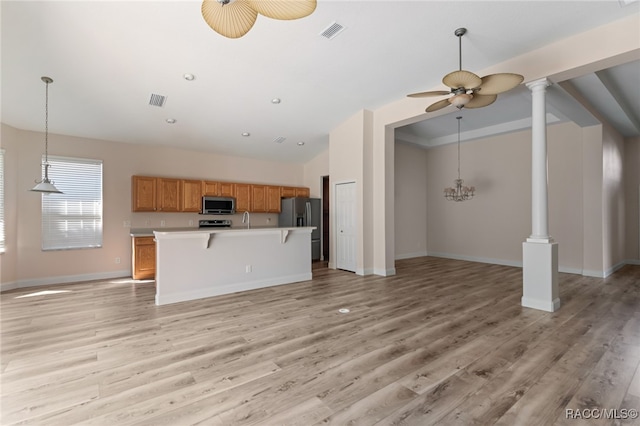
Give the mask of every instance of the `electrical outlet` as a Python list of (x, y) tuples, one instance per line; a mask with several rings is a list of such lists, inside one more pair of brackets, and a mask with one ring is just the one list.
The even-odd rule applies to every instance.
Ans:
[(271, 218), (267, 218), (266, 221), (267, 225), (268, 224), (271, 222)]
[(250, 265), (246, 265), (245, 270), (246, 273), (248, 273), (252, 272), (252, 266)]
[(123, 220), (123, 227), (128, 228), (132, 227), (131, 226), (131, 222), (129, 220), (125, 220), (124, 222)]
[(160, 226), (163, 227), (165, 227), (166, 222), (164, 221), (166, 220), (161, 220), (160, 222)]
[(193, 226), (194, 225), (194, 221), (193, 220), (189, 220), (189, 226)]
[(115, 263), (118, 264), (122, 263), (121, 262), (121, 258), (120, 257), (116, 257), (115, 259)]

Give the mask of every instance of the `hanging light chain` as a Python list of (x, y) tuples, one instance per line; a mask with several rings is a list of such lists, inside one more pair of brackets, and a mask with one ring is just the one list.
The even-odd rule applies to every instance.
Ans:
[(48, 117), (49, 113), (48, 108), (48, 97), (49, 99), (48, 90), (49, 84), (53, 82), (52, 78), (46, 77), (41, 77), (42, 81), (46, 83), (45, 98), (45, 164), (48, 164)]

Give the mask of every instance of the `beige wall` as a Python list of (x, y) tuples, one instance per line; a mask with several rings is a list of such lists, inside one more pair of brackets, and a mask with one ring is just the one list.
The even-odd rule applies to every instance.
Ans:
[[(30, 285), (107, 276), (122, 276), (130, 271), (130, 244), (129, 229), (123, 226), (125, 221), (130, 221), (132, 227), (159, 227), (162, 219), (167, 227), (189, 226), (189, 220), (196, 225), (201, 216), (194, 213), (131, 213), (131, 176), (135, 174), (264, 183), (280, 185), (303, 185), (304, 165), (255, 160), (168, 148), (110, 142), (57, 135), (49, 135), (50, 155), (103, 159), (103, 191), (104, 239), (102, 248), (92, 249), (42, 252), (40, 239), (41, 195), (27, 191), (33, 186), (33, 180), (40, 176), (40, 164), (43, 147), (43, 133), (23, 131), (2, 125), (2, 143), (7, 155), (7, 216), (8, 252), (0, 256), (2, 271), (1, 282), (4, 288), (15, 285)], [(252, 223), (258, 225), (277, 224), (277, 214), (252, 214)], [(240, 224), (240, 215), (235, 215), (230, 219)], [(120, 264), (115, 263), (116, 256), (122, 260)]]
[[(427, 149), (396, 142), (395, 180), (396, 205), (395, 214), (396, 258), (410, 257), (418, 241), (425, 239), (429, 255), (457, 258), (518, 266), (522, 264), (522, 243), (531, 232), (531, 132), (527, 130), (463, 143), (461, 147), (461, 178), (477, 187), (477, 195), (470, 201), (459, 203), (446, 201), (442, 195), (443, 187), (452, 186), (457, 174), (457, 146), (453, 144)], [(621, 142), (616, 134), (605, 135), (602, 125), (582, 129), (571, 122), (548, 126), (549, 232), (559, 244), (560, 271), (599, 276), (608, 274), (626, 259), (638, 259), (638, 188), (640, 184), (640, 139)], [(408, 210), (413, 210), (425, 218), (426, 230)], [(425, 213), (418, 213), (423, 203), (426, 209)], [(424, 181), (426, 191), (419, 188)], [(622, 249), (626, 243), (626, 254)]]
[(640, 137), (625, 140), (624, 147), (624, 175), (625, 197), (625, 214), (626, 236), (625, 256), (628, 262), (640, 264), (640, 202), (639, 198), (640, 186)]
[(401, 259), (427, 255), (427, 150), (415, 145), (397, 141), (395, 145), (395, 212), (394, 216), (395, 226), (395, 259)]
[[(330, 133), (329, 161), (330, 189), (330, 199), (334, 201), (334, 185), (340, 183), (355, 182), (358, 202), (357, 212), (358, 218), (363, 218), (364, 212), (364, 175), (365, 135), (364, 130), (368, 113), (363, 110), (350, 118)], [(360, 220), (358, 226), (358, 237), (356, 269), (361, 275), (365, 268), (364, 245), (364, 221)], [(335, 238), (330, 238), (330, 266), (334, 267), (336, 249)], [(335, 230), (335, 216), (331, 208), (330, 228)]]
[(303, 186), (309, 187), (311, 197), (318, 198), (322, 198), (322, 176), (329, 176), (329, 150), (327, 149), (304, 165), (304, 175)]

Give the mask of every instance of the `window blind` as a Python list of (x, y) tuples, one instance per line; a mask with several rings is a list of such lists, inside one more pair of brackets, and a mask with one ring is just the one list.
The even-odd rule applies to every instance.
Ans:
[(87, 248), (102, 247), (103, 234), (102, 207), (102, 160), (49, 156), (49, 177), (63, 194), (42, 194), (42, 250), (51, 250)]
[(5, 250), (5, 230), (4, 207), (4, 149), (0, 149), (0, 253), (3, 253)]

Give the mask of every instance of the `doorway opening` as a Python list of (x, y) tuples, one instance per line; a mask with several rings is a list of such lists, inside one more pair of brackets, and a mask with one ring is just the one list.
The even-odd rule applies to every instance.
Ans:
[(330, 234), (329, 221), (330, 199), (329, 194), (330, 190), (329, 183), (329, 176), (322, 176), (322, 257), (323, 261), (328, 262), (329, 260), (329, 254)]

